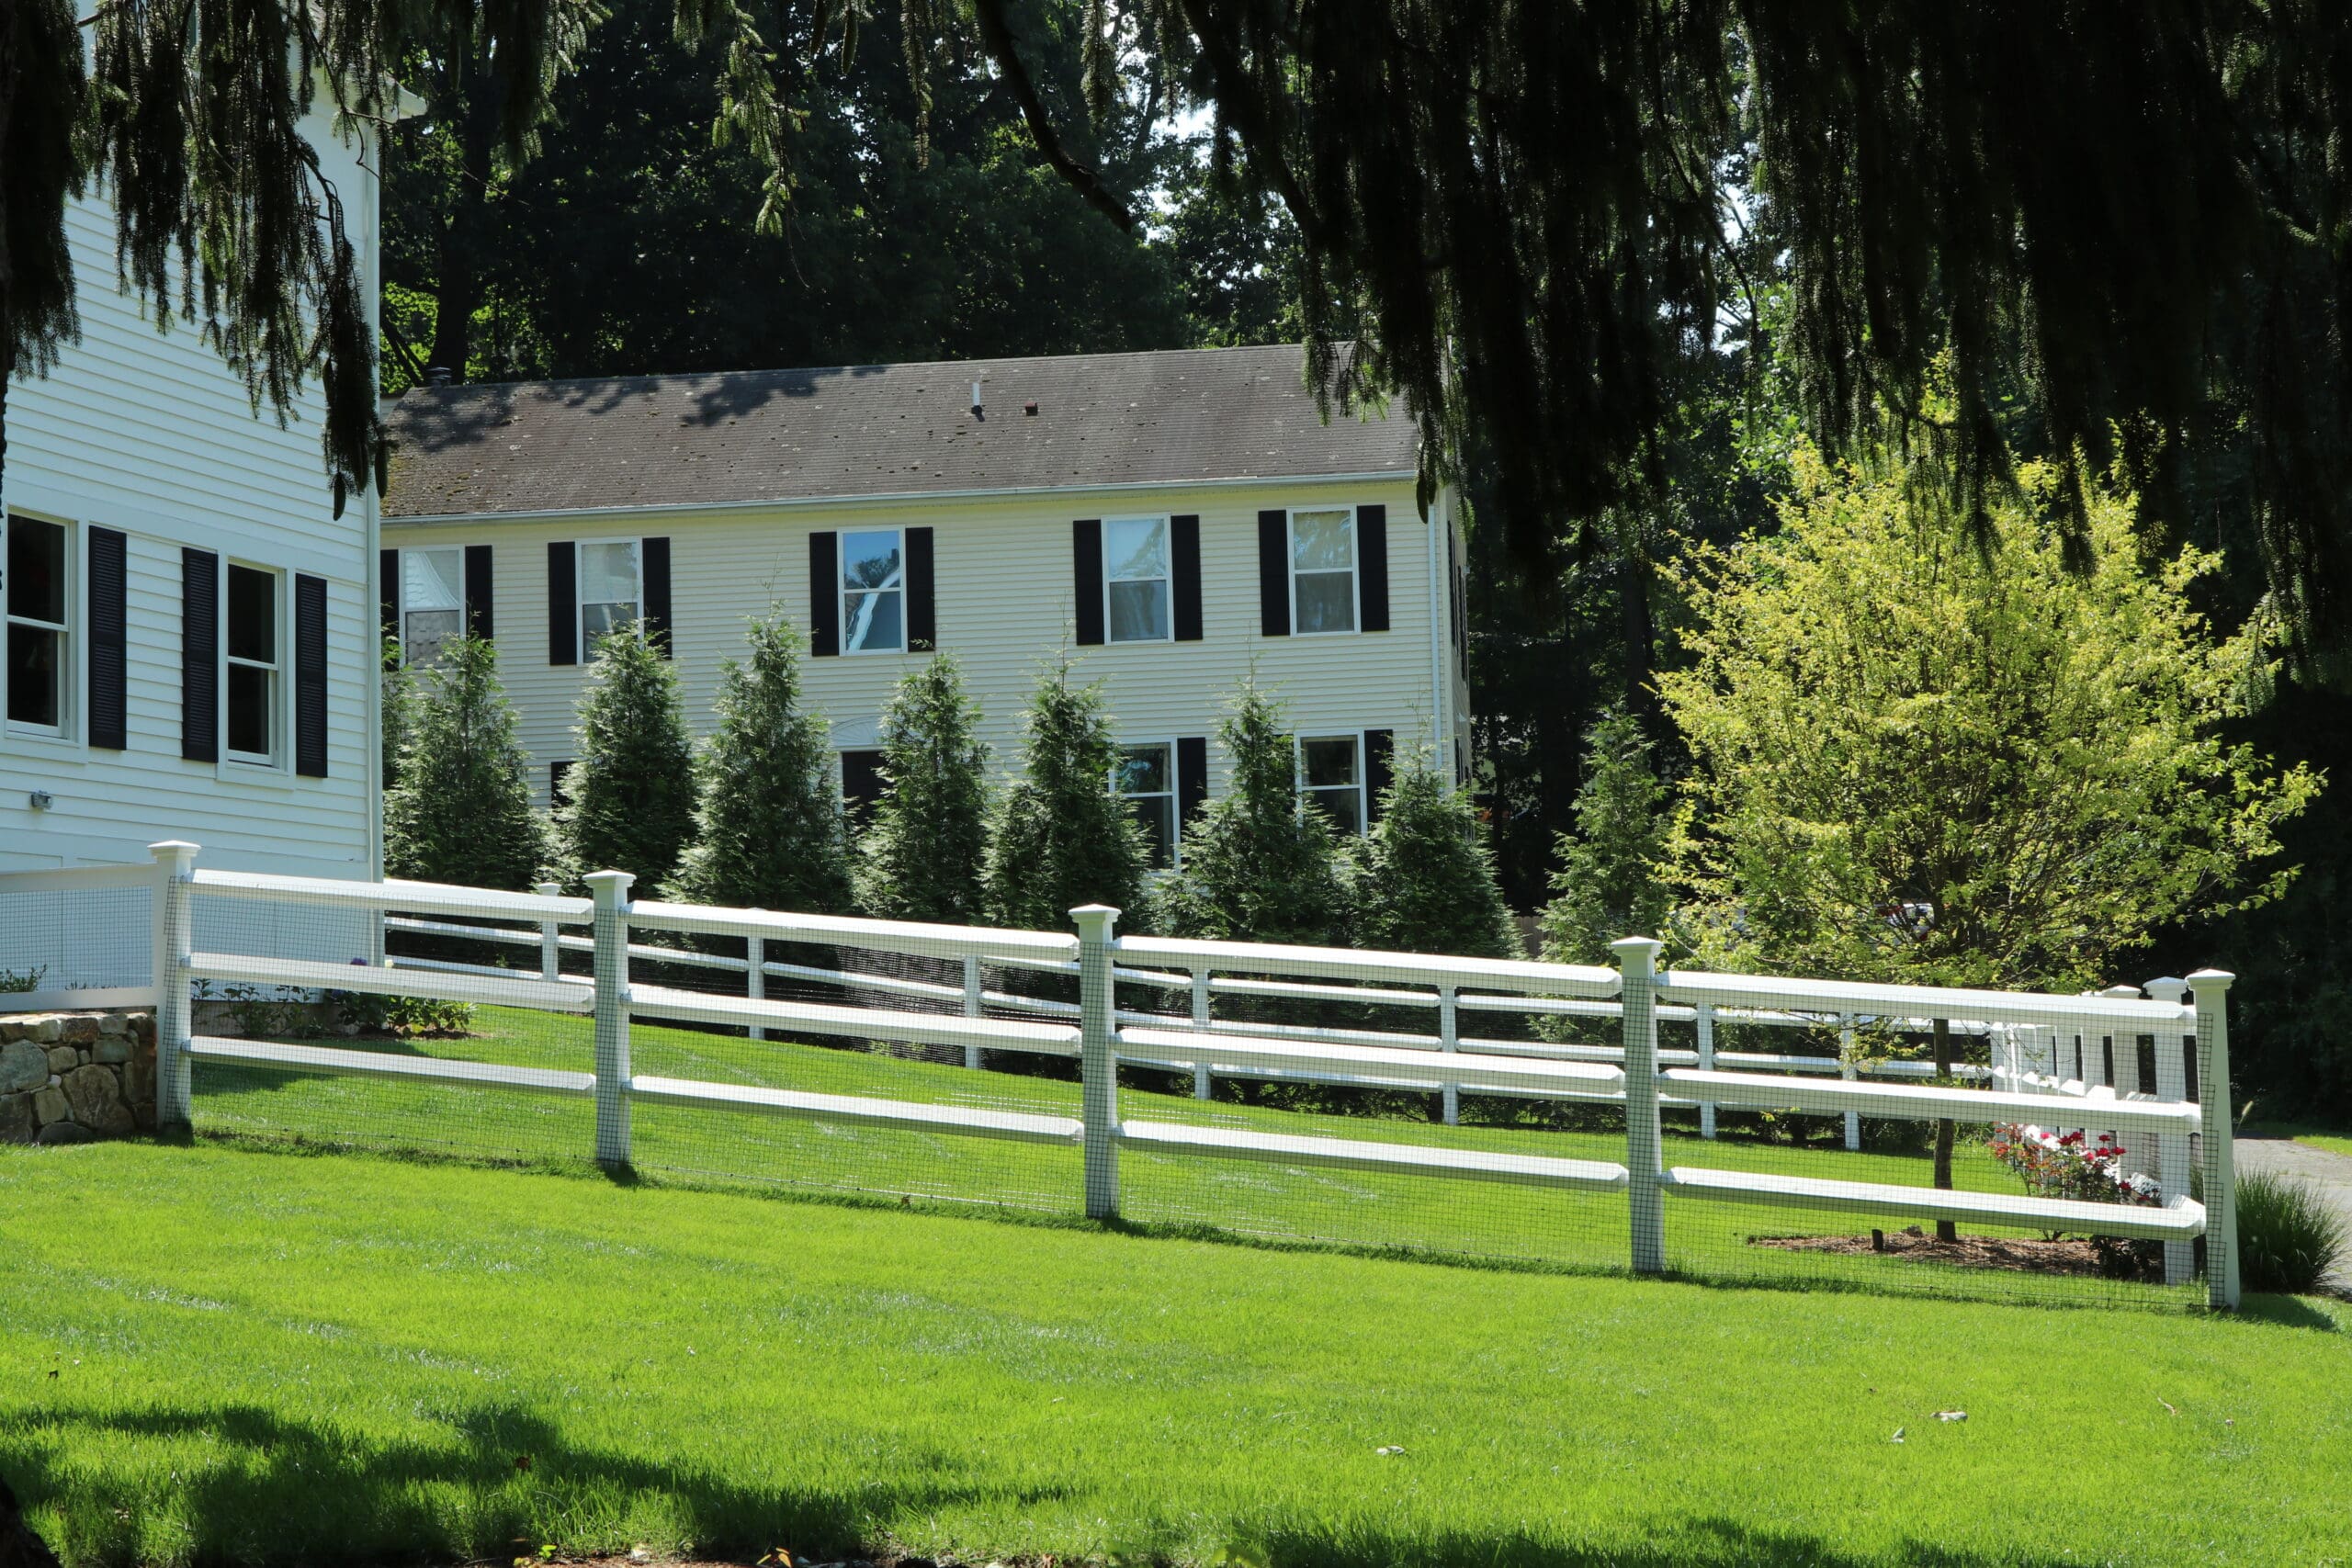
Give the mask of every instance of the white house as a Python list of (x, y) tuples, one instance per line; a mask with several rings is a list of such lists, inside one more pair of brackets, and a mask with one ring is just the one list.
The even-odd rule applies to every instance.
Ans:
[[(321, 400), (313, 385), (285, 423), (253, 407), (242, 378), (185, 321), (162, 333), (116, 286), (113, 212), (100, 194), (68, 209), (83, 331), (48, 376), (11, 389), (6, 495), (6, 658), (0, 667), (0, 871), (148, 861), (148, 844), (169, 837), (198, 842), (206, 866), (351, 878), (378, 874), (379, 813), (373, 765), (377, 503), (356, 498), (337, 519), (320, 450)], [(378, 249), (376, 175), (356, 146), (333, 136), (322, 115), (313, 121), (324, 175), (338, 186), (373, 298)], [(0, 968), (41, 963), (55, 917), (30, 908), (0, 910)]]
[(1004, 767), (1018, 761), (1019, 715), (1042, 662), (1068, 646), (1083, 678), (1103, 680), (1129, 761), (1120, 778), (1164, 847), (1227, 771), (1214, 737), (1220, 706), (1250, 670), (1288, 701), (1301, 778), (1350, 827), (1365, 824), (1396, 749), (1427, 744), (1457, 771), (1467, 765), (1455, 498), (1442, 493), (1425, 519), (1415, 503), (1417, 434), (1406, 414), (1323, 421), (1303, 379), (1301, 349), (1283, 346), (411, 389), (388, 412), (395, 445), (382, 537), (385, 626), (420, 660), (468, 617), (493, 637), (543, 792), (559, 791), (596, 635), (615, 622), (639, 616), (667, 637), (697, 734), (707, 733), (721, 660), (741, 650), (744, 622), (782, 604), (811, 640), (808, 698), (831, 720), (847, 797), (871, 795), (878, 715), (896, 681), (936, 649), (956, 653), (985, 711), (984, 731)]

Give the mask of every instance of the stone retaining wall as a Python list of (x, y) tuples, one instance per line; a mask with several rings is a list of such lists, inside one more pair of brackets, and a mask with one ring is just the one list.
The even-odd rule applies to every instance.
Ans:
[(0, 1014), (0, 1142), (54, 1145), (127, 1135), (155, 1125), (155, 1046), (153, 1011), (111, 1010), (94, 1011)]

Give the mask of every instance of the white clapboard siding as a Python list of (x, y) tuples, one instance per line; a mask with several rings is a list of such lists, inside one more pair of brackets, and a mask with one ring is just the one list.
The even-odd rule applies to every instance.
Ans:
[[(1444, 625), (1445, 539), (1435, 538), (1436, 584), (1430, 572), (1431, 526), (1419, 517), (1410, 478), (1369, 481), (1227, 485), (1194, 490), (1081, 491), (1011, 498), (616, 513), (611, 517), (383, 525), (386, 547), (492, 545), (494, 620), (503, 682), (518, 711), (522, 741), (539, 763), (572, 756), (575, 711), (592, 667), (548, 664), (547, 547), (549, 541), (664, 536), (672, 541), (673, 647), (687, 718), (698, 739), (710, 732), (722, 659), (741, 655), (745, 621), (780, 604), (804, 633), (809, 628), (808, 536), (812, 531), (899, 526), (933, 527), (938, 646), (956, 656), (984, 710), (981, 730), (1003, 769), (1019, 761), (1020, 714), (1044, 661), (1069, 644), (1081, 680), (1104, 680), (1120, 738), (1136, 742), (1214, 736), (1221, 706), (1250, 670), (1289, 703), (1288, 726), (1299, 735), (1392, 729), (1400, 759), (1425, 739), (1452, 739), (1465, 708)], [(1387, 508), (1390, 631), (1271, 639), (1261, 635), (1257, 520), (1260, 508), (1384, 504)], [(1074, 519), (1177, 513), (1201, 516), (1204, 638), (1198, 642), (1076, 648), (1071, 526)], [(870, 746), (892, 685), (926, 654), (811, 657), (803, 663), (808, 700), (832, 723), (837, 747)], [(1228, 763), (1211, 739), (1211, 789), (1221, 794)], [(549, 780), (542, 764), (534, 778), (543, 798)]]

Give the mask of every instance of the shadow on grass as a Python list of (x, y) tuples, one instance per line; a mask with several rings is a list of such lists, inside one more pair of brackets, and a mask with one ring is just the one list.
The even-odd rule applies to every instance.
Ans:
[[(296, 1564), (503, 1561), (533, 1557), (548, 1542), (571, 1551), (624, 1551), (643, 1543), (663, 1551), (758, 1553), (778, 1545), (838, 1560), (881, 1538), (892, 1517), (920, 1517), (980, 1495), (939, 1477), (866, 1482), (848, 1496), (797, 1486), (758, 1486), (704, 1469), (574, 1447), (544, 1417), (504, 1404), (452, 1413), (428, 1440), (360, 1442), (331, 1426), (297, 1422), (248, 1404), (97, 1413), (60, 1410), (21, 1419), (0, 1437), (0, 1464), (67, 1568), (124, 1568), (155, 1560), (222, 1563), (246, 1568), (290, 1568)], [(986, 1495), (999, 1503), (1042, 1505), (1063, 1495), (1059, 1490), (997, 1488)], [(51, 1463), (60, 1452), (87, 1457), (67, 1467)]]
[[(2346, 1325), (2311, 1300), (2292, 1295), (2247, 1292), (2244, 1298), (2239, 1314), (2245, 1319), (2328, 1333), (2346, 1332)], [(2352, 1318), (2352, 1310), (2346, 1314)]]
[(1825, 1536), (1756, 1527), (1722, 1517), (1674, 1520), (1666, 1538), (1635, 1545), (1577, 1547), (1543, 1540), (1520, 1530), (1409, 1536), (1367, 1531), (1282, 1530), (1236, 1544), (1233, 1557), (1273, 1568), (1366, 1568), (1373, 1563), (1408, 1568), (1449, 1568), (1455, 1564), (1477, 1564), (1479, 1568), (1858, 1568), (1897, 1562), (1912, 1568), (2075, 1568), (2080, 1559), (2007, 1547), (1996, 1555), (1912, 1540), (1886, 1552), (1852, 1553)]

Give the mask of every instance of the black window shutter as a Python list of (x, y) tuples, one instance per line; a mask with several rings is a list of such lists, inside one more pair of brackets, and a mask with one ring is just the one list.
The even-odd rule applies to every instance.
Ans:
[(1207, 743), (1204, 737), (1178, 738), (1177, 743), (1177, 785), (1180, 833), (1190, 825), (1207, 802), (1208, 791)]
[(486, 544), (465, 546), (463, 559), (463, 583), (467, 630), (470, 636), (485, 640), (494, 637), (492, 593), (492, 547)]
[(880, 750), (862, 749), (842, 751), (841, 756), (842, 795), (846, 813), (854, 824), (862, 825), (876, 805), (879, 804), (884, 791), (883, 753)]
[(937, 645), (935, 626), (933, 528), (923, 526), (907, 528), (904, 532), (908, 645), (910, 651), (933, 652)]
[(399, 615), (401, 589), (400, 575), (400, 551), (395, 548), (379, 549), (379, 614), (381, 635), (384, 639), (396, 639), (400, 634)]
[(1394, 745), (1393, 729), (1366, 729), (1363, 739), (1367, 810), (1367, 823), (1377, 822), (1382, 811), (1382, 797), (1391, 783)]
[(1366, 632), (1384, 632), (1390, 629), (1388, 593), (1389, 586), (1385, 505), (1363, 505), (1356, 510), (1361, 629)]
[(1261, 510), (1258, 514), (1262, 636), (1285, 637), (1291, 633), (1287, 513), (1281, 510)]
[(121, 532), (93, 526), (88, 531), (89, 716), (89, 744), (96, 748), (119, 750), (127, 748), (127, 537)]
[(666, 658), (672, 653), (672, 581), (670, 539), (666, 536), (648, 536), (639, 541), (644, 634)]
[(831, 531), (812, 532), (808, 539), (810, 596), (811, 653), (816, 656), (837, 656), (840, 652), (840, 576), (837, 533)]
[(1077, 520), (1073, 524), (1074, 591), (1076, 605), (1076, 641), (1080, 646), (1101, 646), (1105, 640), (1104, 581), (1101, 521), (1097, 520)]
[(1184, 514), (1171, 517), (1172, 619), (1174, 641), (1202, 640), (1204, 637), (1200, 545), (1200, 520), (1197, 515)]
[(567, 775), (573, 764), (571, 761), (563, 760), (549, 762), (549, 798), (551, 806), (559, 807), (568, 804), (570, 799), (567, 785)]
[(325, 777), (328, 773), (328, 654), (326, 582), (322, 578), (297, 573), (294, 579), (295, 728), (295, 772), (304, 777)]
[(548, 545), (548, 660), (549, 665), (574, 665), (579, 661), (576, 551), (573, 542), (558, 540)]
[(183, 679), (182, 758), (201, 762), (219, 761), (219, 623), (220, 557), (211, 551), (183, 548), (182, 675)]

